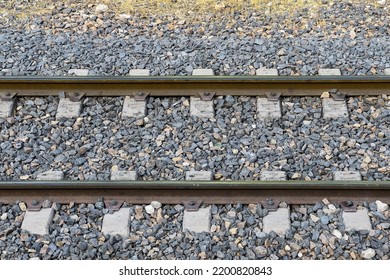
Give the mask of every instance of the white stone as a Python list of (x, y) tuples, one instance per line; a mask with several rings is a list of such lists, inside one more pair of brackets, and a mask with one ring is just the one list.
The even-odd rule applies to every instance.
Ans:
[(7, 101), (2, 101), (0, 98), (0, 118), (6, 119), (7, 118), (12, 116), (13, 114), (14, 107), (15, 103), (15, 99), (14, 99)]
[(326, 205), (328, 206), (329, 214), (333, 214), (339, 211), (340, 210), (336, 208), (333, 204), (328, 204), (330, 205)]
[(98, 12), (104, 12), (108, 10), (108, 6), (104, 4), (98, 4), (96, 7), (95, 11)]
[(27, 209), (27, 207), (25, 203), (24, 202), (20, 202), (18, 205), (21, 210), (21, 211), (25, 212)]
[(155, 210), (153, 206), (151, 204), (146, 206), (145, 207), (145, 211), (149, 214), (153, 214)]
[(116, 211), (111, 214), (105, 214), (103, 218), (102, 231), (105, 234), (115, 235), (119, 235), (125, 238), (129, 236), (130, 230), (129, 224), (130, 216), (130, 208), (122, 208), (117, 211)]
[(337, 209), (335, 205), (331, 204), (328, 205), (329, 211), (330, 209), (333, 213), (337, 211)]
[(257, 99), (257, 119), (260, 121), (266, 119), (272, 119), (279, 118), (282, 116), (281, 109), (281, 103), (280, 99), (276, 101), (271, 101), (266, 98), (260, 97), (258, 98)]
[(266, 233), (273, 231), (279, 235), (283, 235), (285, 234), (287, 230), (291, 228), (290, 215), (290, 209), (288, 208), (278, 208), (277, 211), (273, 211), (268, 213), (268, 215), (263, 218), (263, 231)]
[(387, 211), (389, 209), (389, 205), (386, 204), (378, 200), (376, 200), (377, 210), (381, 212)]
[(330, 75), (341, 75), (341, 73), (340, 69), (319, 69), (318, 74), (321, 75), (325, 75), (323, 76)]
[(0, 218), (3, 222), (4, 221), (8, 218), (8, 214), (7, 213), (3, 213)]
[(129, 75), (132, 76), (149, 76), (150, 74), (150, 70), (148, 69), (132, 69), (129, 71)]
[(361, 175), (359, 171), (334, 171), (333, 174), (333, 179), (337, 181), (347, 180), (350, 181), (360, 181), (361, 179)]
[(61, 171), (48, 171), (38, 174), (36, 180), (51, 180), (49, 181), (56, 180), (63, 180), (64, 176), (64, 173)]
[(381, 5), (386, 5), (386, 2), (388, 1), (384, 0), (378, 0), (378, 4)]
[(372, 230), (372, 228), (369, 216), (368, 217), (368, 212), (366, 208), (363, 209), (359, 209), (358, 208), (356, 212), (343, 212), (342, 215), (344, 222), (346, 230), (346, 231), (357, 230)]
[(384, 68), (384, 74), (386, 75), (390, 75), (390, 68), (386, 68), (385, 70)]
[(82, 105), (81, 101), (72, 102), (69, 98), (60, 98), (56, 116), (56, 119), (63, 118), (72, 118), (77, 117), (79, 116), (81, 111)]
[(370, 248), (367, 249), (362, 251), (361, 256), (363, 258), (368, 260), (373, 258), (375, 255), (376, 254), (374, 249)]
[(122, 116), (121, 114), (122, 119), (125, 118), (134, 117), (132, 118), (144, 117), (146, 114), (146, 100), (138, 101), (133, 98), (134, 97), (126, 96), (124, 100), (122, 111)]
[(332, 98), (323, 98), (322, 101), (322, 109), (323, 117), (327, 119), (336, 118), (343, 118), (348, 117), (348, 111), (347, 106), (345, 100), (337, 101)]
[(192, 75), (195, 76), (213, 76), (214, 74), (213, 70), (211, 69), (193, 69)]
[(68, 74), (73, 74), (77, 76), (88, 76), (89, 72), (89, 70), (87, 69), (70, 69), (68, 72)]
[(208, 101), (201, 100), (200, 98), (191, 96), (190, 99), (190, 111), (191, 115), (196, 116), (202, 118), (213, 118), (214, 116), (214, 111), (213, 102), (212, 100)]
[(54, 213), (54, 209), (52, 208), (45, 208), (38, 211), (26, 211), (23, 222), (22, 221), (21, 229), (29, 232), (32, 234), (42, 235), (49, 234), (49, 228), (50, 224), (52, 221)]
[(319, 217), (313, 214), (310, 214), (310, 218), (311, 218), (314, 223), (315, 221), (315, 223), (319, 221), (321, 219)]
[(121, 19), (126, 20), (131, 18), (132, 17), (128, 14), (120, 14), (119, 17)]
[(332, 232), (333, 235), (340, 239), (342, 238), (342, 235), (340, 231), (336, 229), (335, 228)]
[(262, 171), (260, 175), (260, 180), (263, 181), (285, 181), (286, 179), (286, 173), (283, 171)]
[(210, 171), (197, 171), (191, 170), (193, 171), (187, 171), (186, 174), (186, 180), (193, 180), (197, 181), (208, 180), (212, 180), (212, 172)]
[(278, 70), (273, 68), (270, 69), (266, 68), (260, 68), (256, 70), (256, 75), (259, 76), (278, 76)]
[(123, 181), (130, 180), (137, 180), (137, 176), (136, 171), (112, 171), (111, 174), (111, 180), (125, 180)]
[(203, 208), (199, 208), (198, 211), (189, 211), (185, 210), (184, 212), (183, 223), (183, 230), (187, 230), (199, 233), (202, 232), (209, 232), (210, 230), (211, 216), (211, 206)]
[(162, 205), (163, 204), (158, 201), (152, 201), (151, 204), (152, 205), (154, 209), (158, 209), (161, 208)]

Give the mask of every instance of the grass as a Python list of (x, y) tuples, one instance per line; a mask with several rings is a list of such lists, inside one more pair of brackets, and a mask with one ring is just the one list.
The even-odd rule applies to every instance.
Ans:
[(239, 11), (243, 12), (250, 11), (255, 11), (259, 13), (267, 13), (290, 12), (310, 6), (311, 7), (317, 6), (321, 0), (311, 0), (309, 5), (307, 0), (245, 0), (195, 0), (124, 0), (120, 1), (119, 8), (124, 13), (136, 13), (147, 16), (159, 14), (160, 15), (172, 15), (173, 13), (178, 16), (189, 15), (193, 14), (198, 16), (211, 13), (223, 15)]
[[(205, 15), (212, 14), (218, 18), (218, 16), (225, 16), (238, 11), (244, 14), (247, 12), (255, 12), (259, 14), (274, 15), (282, 13), (287, 13), (291, 15), (298, 11), (314, 12), (319, 9), (317, 8), (331, 6), (334, 1), (346, 1), (354, 3), (361, 3), (370, 4), (376, 6), (377, 0), (333, 0), (329, 1), (317, 0), (72, 0), (57, 2), (66, 2), (67, 6), (71, 7), (78, 3), (83, 3), (87, 9), (94, 10), (94, 5), (101, 4), (106, 4), (110, 10), (118, 14), (125, 14), (147, 16), (177, 16), (184, 19), (194, 17), (198, 18)], [(18, 18), (24, 18), (36, 15), (42, 15), (52, 10), (53, 1), (41, 0), (33, 0), (25, 1), (20, 6), (16, 4), (21, 1), (9, 0), (0, 0), (0, 15), (6, 13), (16, 16)]]

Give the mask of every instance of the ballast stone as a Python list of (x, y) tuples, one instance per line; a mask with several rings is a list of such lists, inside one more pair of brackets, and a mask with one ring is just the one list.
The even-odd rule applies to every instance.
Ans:
[(369, 216), (368, 217), (368, 212), (366, 208), (362, 209), (359, 209), (358, 208), (356, 212), (343, 212), (342, 215), (346, 229), (346, 231), (359, 230), (371, 230), (372, 228)]
[(285, 181), (286, 179), (286, 172), (282, 171), (262, 171), (260, 175), (260, 180), (263, 181)]
[(68, 98), (60, 98), (56, 116), (56, 119), (65, 118), (74, 118), (79, 116), (82, 108), (82, 102), (80, 101), (72, 101)]
[(112, 213), (105, 214), (103, 218), (102, 231), (105, 234), (115, 235), (119, 235), (123, 237), (124, 238), (128, 237), (130, 233), (129, 220), (130, 222), (130, 208), (122, 208)]
[(358, 181), (362, 180), (361, 175), (359, 171), (334, 171), (333, 175), (333, 179), (336, 181), (341, 181), (345, 180), (352, 181)]
[(48, 171), (38, 174), (36, 180), (51, 180), (49, 181), (56, 180), (63, 180), (64, 178), (64, 173), (61, 171)]
[(112, 171), (111, 174), (111, 180), (137, 180), (137, 175), (136, 171)]
[(265, 233), (269, 233), (273, 231), (279, 235), (283, 235), (287, 233), (285, 232), (291, 228), (290, 215), (290, 209), (288, 208), (278, 208), (276, 211), (268, 212), (268, 215), (263, 218), (263, 230)]
[(212, 172), (210, 171), (187, 171), (186, 174), (186, 180), (193, 180), (197, 181), (208, 180), (212, 180)]
[(0, 98), (0, 118), (4, 118), (5, 119), (12, 116), (13, 114), (15, 103), (15, 99), (9, 100), (1, 100)]
[(53, 219), (54, 213), (54, 209), (52, 208), (45, 208), (38, 211), (26, 211), (21, 227), (22, 230), (26, 230), (32, 234), (42, 235), (49, 234), (49, 227)]
[(211, 218), (211, 207), (209, 206), (204, 208), (200, 208), (196, 211), (189, 211), (185, 210), (184, 212), (183, 223), (183, 230), (187, 230), (192, 231), (197, 233), (204, 232), (209, 232), (210, 230)]
[(390, 75), (390, 68), (386, 68), (385, 70), (384, 68), (384, 74), (386, 75)]

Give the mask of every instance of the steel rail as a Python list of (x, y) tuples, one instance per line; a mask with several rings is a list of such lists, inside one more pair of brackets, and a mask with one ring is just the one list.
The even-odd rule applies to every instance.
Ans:
[(0, 77), (0, 93), (8, 92), (15, 93), (19, 96), (40, 96), (57, 95), (62, 92), (76, 93), (82, 93), (86, 96), (130, 96), (140, 92), (147, 93), (151, 96), (195, 96), (205, 92), (213, 92), (217, 95), (265, 96), (267, 92), (277, 92), (284, 96), (319, 96), (325, 91), (336, 89), (340, 92), (344, 92), (349, 96), (390, 94), (390, 76), (277, 76), (273, 77), (267, 76), (143, 76), (115, 77), (100, 77), (96, 76), (84, 77), (55, 77), (33, 76)]
[(312, 204), (325, 198), (337, 202), (348, 200), (357, 201), (374, 201), (378, 199), (386, 203), (390, 203), (390, 181), (0, 181), (0, 203), (14, 203), (18, 201), (47, 200), (63, 203), (75, 202), (80, 203), (95, 203), (98, 199), (124, 201), (135, 204), (144, 204), (156, 200), (166, 204), (177, 204), (189, 200), (202, 201), (208, 204), (245, 203), (258, 203), (269, 198), (293, 204)]

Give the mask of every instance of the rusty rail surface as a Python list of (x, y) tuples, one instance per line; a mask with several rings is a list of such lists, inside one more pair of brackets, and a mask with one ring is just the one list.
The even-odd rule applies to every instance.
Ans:
[(390, 94), (390, 76), (262, 76), (140, 76), (118, 77), (100, 77), (96, 76), (78, 77), (54, 77), (32, 76), (13, 76), (11, 77), (0, 77), (0, 93), (14, 93), (18, 96), (40, 96), (57, 95), (61, 93), (80, 93), (86, 96), (120, 96), (133, 95), (137, 93), (145, 93), (151, 96), (196, 96), (200, 93), (211, 92), (220, 95), (263, 96), (270, 92), (276, 92), (284, 96), (319, 96), (325, 91), (337, 89), (338, 92), (344, 92), (349, 96)]
[(0, 202), (7, 203), (13, 203), (17, 201), (47, 200), (63, 203), (75, 202), (80, 203), (93, 203), (100, 199), (124, 201), (135, 204), (142, 204), (157, 200), (165, 204), (176, 204), (191, 200), (203, 201), (208, 204), (245, 203), (258, 203), (270, 198), (274, 200), (284, 201), (290, 204), (311, 204), (326, 198), (332, 201), (339, 202), (348, 200), (357, 201), (374, 201), (378, 199), (390, 204), (390, 181), (0, 181)]

